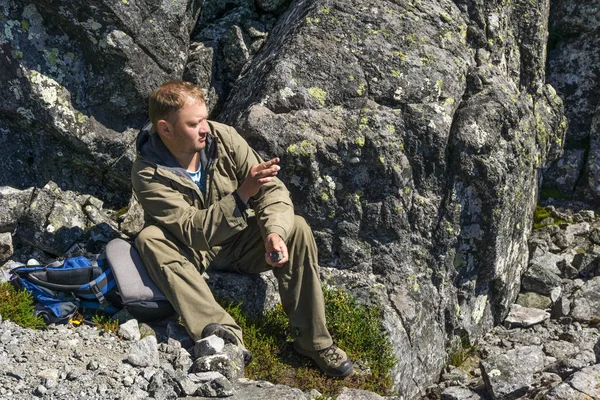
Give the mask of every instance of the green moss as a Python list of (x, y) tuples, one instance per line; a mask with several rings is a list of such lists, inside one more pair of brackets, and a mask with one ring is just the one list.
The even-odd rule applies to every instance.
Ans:
[(25, 290), (17, 290), (13, 285), (8, 282), (0, 282), (0, 314), (3, 319), (9, 320), (25, 328), (38, 329), (45, 326), (43, 319), (39, 316), (34, 315), (34, 303), (31, 294)]
[(247, 378), (294, 386), (306, 390), (315, 389), (327, 396), (336, 396), (344, 386), (374, 391), (384, 395), (390, 395), (392, 383), (390, 372), (396, 363), (391, 346), (382, 329), (381, 322), (382, 312), (379, 307), (361, 305), (350, 295), (340, 290), (324, 288), (324, 293), (326, 308), (327, 326), (335, 342), (346, 351), (352, 360), (359, 360), (370, 368), (370, 373), (358, 376), (354, 375), (343, 380), (329, 378), (323, 375), (310, 360), (295, 353), (292, 346), (292, 338), (288, 320), (280, 304), (262, 317), (254, 319), (248, 318), (241, 310), (240, 306), (224, 302), (224, 306), (243, 330), (246, 345), (255, 358), (253, 362), (246, 367), (245, 374)]
[(360, 147), (362, 148), (365, 144), (365, 138), (364, 136), (360, 136), (355, 139), (355, 143)]
[(321, 7), (320, 9), (320, 13), (325, 14), (329, 14), (330, 12), (330, 8), (328, 7)]
[(395, 77), (399, 77), (401, 75), (401, 71), (399, 70), (392, 70), (391, 73), (392, 76)]
[(535, 229), (539, 229), (545, 226), (550, 225), (556, 225), (558, 226), (562, 224), (569, 223), (563, 219), (557, 218), (553, 219), (553, 222), (549, 224), (541, 221), (547, 220), (546, 219), (551, 217), (551, 212), (544, 207), (538, 205), (534, 211), (533, 228)]
[(310, 95), (314, 98), (322, 105), (324, 105), (326, 100), (327, 94), (327, 92), (318, 87), (312, 87), (308, 89), (309, 96)]
[(21, 27), (23, 31), (27, 32), (30, 26), (30, 23), (26, 20), (22, 20), (21, 23)]

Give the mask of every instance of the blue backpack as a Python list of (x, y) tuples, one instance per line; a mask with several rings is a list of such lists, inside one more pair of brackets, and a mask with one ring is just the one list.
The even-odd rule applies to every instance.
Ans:
[(13, 283), (26, 289), (32, 296), (35, 302), (35, 314), (39, 315), (48, 323), (66, 323), (77, 314), (89, 315), (101, 312), (108, 315), (116, 313), (120, 302), (115, 292), (116, 283), (112, 271), (104, 258), (98, 256), (90, 259), (81, 256), (77, 256), (43, 266), (23, 266), (12, 269)]
[[(65, 323), (70, 321), (79, 322), (81, 313), (84, 317), (101, 312), (110, 316), (124, 308), (140, 321), (153, 321), (171, 316), (175, 311), (165, 296), (151, 279), (137, 250), (124, 240), (117, 238), (108, 243), (104, 253), (90, 259), (81, 256), (69, 258), (43, 266), (18, 266), (10, 270), (11, 282), (17, 287), (25, 288), (32, 295), (35, 302), (36, 314), (42, 316), (46, 323)], [(73, 319), (76, 314), (79, 319)]]

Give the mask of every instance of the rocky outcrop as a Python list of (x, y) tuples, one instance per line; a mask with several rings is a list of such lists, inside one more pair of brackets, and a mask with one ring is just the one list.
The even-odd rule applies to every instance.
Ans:
[[(454, 334), (463, 330), (474, 338), (504, 319), (519, 290), (519, 279), (527, 264), (527, 239), (537, 191), (537, 170), (559, 154), (564, 127), (560, 100), (552, 88), (544, 85), (546, 2), (492, 6), (476, 3), (298, 1), (292, 4), (271, 33), (269, 39), (235, 86), (219, 118), (240, 128), (250, 142), (267, 157), (279, 155), (283, 161), (281, 176), (292, 192), (298, 211), (310, 220), (320, 247), (322, 265), (351, 270), (362, 276), (371, 275), (385, 287), (379, 300), (387, 305), (389, 325), (399, 361), (394, 377), (397, 389), (411, 399), (440, 372), (445, 345)], [(347, 278), (348, 286), (361, 286)]]
[(553, 0), (550, 18), (550, 30), (548, 60), (548, 81), (565, 101), (565, 111), (569, 122), (565, 145), (566, 149), (563, 157), (549, 165), (544, 175), (544, 196), (558, 198), (574, 198), (593, 204), (600, 200), (600, 106), (598, 95), (600, 87), (597, 77), (597, 66), (600, 61), (600, 43), (599, 24), (600, 10), (594, 2), (561, 0)]
[(553, 296), (544, 295), (547, 291), (541, 286), (533, 289), (522, 284), (519, 300), (534, 293), (541, 297), (547, 297), (547, 301), (532, 303), (529, 308), (514, 304), (503, 325), (496, 327), (478, 342), (471, 354), (472, 359), (459, 366), (465, 370), (461, 374), (450, 368), (442, 376), (442, 382), (428, 390), (428, 399), (436, 399), (435, 393), (453, 393), (461, 391), (464, 399), (474, 395), (494, 399), (586, 399), (598, 397), (597, 387), (600, 356), (600, 330), (598, 326), (598, 281), (600, 274), (596, 264), (600, 259), (600, 248), (596, 243), (596, 230), (600, 225), (600, 217), (590, 210), (576, 211), (548, 205), (546, 210), (539, 210), (535, 213), (546, 217), (536, 222), (536, 227), (529, 241), (531, 253), (527, 274), (533, 269), (559, 275), (559, 291)]
[(76, 1), (37, 1), (27, 2), (9, 1), (2, 4), (3, 17), (0, 21), (0, 68), (3, 72), (0, 95), (4, 99), (0, 108), (0, 156), (3, 160), (0, 184), (16, 187), (42, 186), (49, 180), (55, 181), (60, 187), (74, 189), (116, 202), (129, 198), (129, 175), (133, 153), (131, 145), (137, 132), (146, 119), (146, 98), (162, 81), (182, 75), (187, 56), (190, 33), (195, 23), (200, 4), (197, 0), (174, 2), (165, 0), (156, 2), (104, 1), (89, 4)]
[[(75, 242), (96, 251), (116, 228), (108, 222), (101, 234), (90, 231), (105, 220), (93, 198), (112, 203), (129, 201), (128, 179), (135, 133), (145, 119), (145, 98), (162, 80), (183, 76), (204, 88), (216, 119), (233, 124), (266, 157), (278, 155), (282, 158), (281, 176), (292, 193), (298, 213), (304, 215), (314, 229), (324, 273), (362, 298), (383, 305), (384, 321), (399, 362), (393, 376), (395, 389), (406, 398), (417, 398), (440, 374), (448, 350), (459, 335), (474, 340), (505, 319), (520, 290), (520, 279), (528, 265), (528, 237), (538, 189), (538, 170), (560, 155), (566, 126), (559, 96), (545, 81), (548, 1), (538, 0), (513, 2), (373, 0), (227, 1), (139, 2), (125, 1), (88, 4), (52, 1), (6, 2), (0, 22), (1, 88), (5, 101), (0, 109), (0, 140), (5, 168), (0, 173), (0, 184), (21, 188), (37, 186), (23, 208), (10, 207), (5, 229), (15, 233), (14, 242), (40, 252), (32, 257), (63, 255)], [(139, 211), (132, 202), (126, 215), (118, 215), (117, 231), (134, 234), (139, 227)], [(550, 279), (532, 274), (534, 282), (549, 288), (546, 298), (560, 297)], [(26, 247), (8, 250), (23, 258)]]

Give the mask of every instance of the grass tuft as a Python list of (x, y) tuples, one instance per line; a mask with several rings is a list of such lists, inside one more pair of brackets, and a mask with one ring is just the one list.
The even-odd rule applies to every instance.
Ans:
[(3, 319), (9, 320), (25, 328), (39, 329), (45, 326), (44, 320), (39, 316), (34, 314), (34, 304), (32, 296), (25, 289), (17, 290), (10, 282), (0, 282), (0, 313)]
[(112, 333), (117, 335), (119, 324), (118, 320), (113, 319), (109, 316), (101, 313), (98, 313), (92, 316), (92, 322), (94, 326), (108, 333)]
[(382, 310), (378, 307), (358, 304), (355, 298), (341, 290), (324, 288), (324, 293), (326, 308), (327, 326), (335, 342), (346, 352), (356, 365), (360, 364), (364, 371), (353, 375), (343, 380), (325, 377), (310, 359), (297, 354), (294, 350), (288, 319), (280, 304), (262, 317), (255, 319), (248, 318), (241, 310), (240, 305), (224, 304), (225, 308), (242, 328), (246, 345), (254, 357), (254, 361), (246, 368), (246, 377), (258, 380), (267, 380), (274, 383), (294, 386), (304, 390), (316, 389), (325, 396), (336, 396), (345, 387), (374, 391), (382, 395), (390, 395), (392, 383), (391, 369), (397, 364), (390, 345), (382, 329), (381, 324)]

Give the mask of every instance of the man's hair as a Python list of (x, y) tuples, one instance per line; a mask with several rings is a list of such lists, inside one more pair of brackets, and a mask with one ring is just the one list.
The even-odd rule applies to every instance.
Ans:
[(161, 85), (157, 90), (153, 92), (149, 98), (149, 115), (153, 126), (157, 130), (157, 122), (162, 119), (172, 122), (173, 115), (188, 102), (190, 97), (205, 104), (205, 99), (201, 90), (192, 83), (180, 80), (171, 80)]

